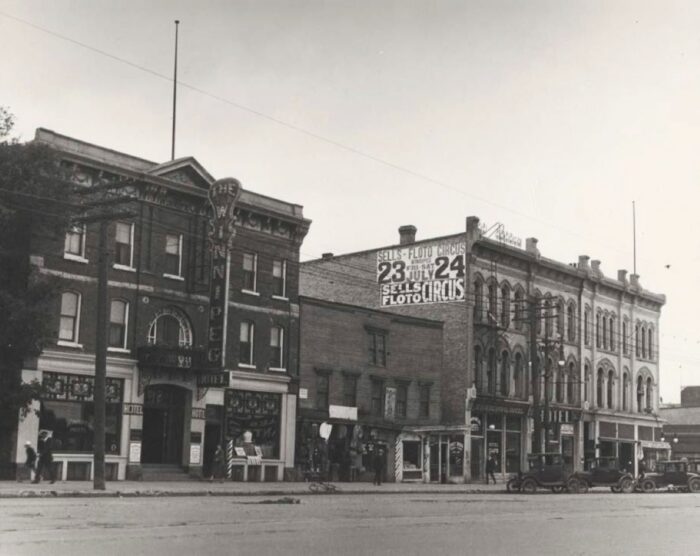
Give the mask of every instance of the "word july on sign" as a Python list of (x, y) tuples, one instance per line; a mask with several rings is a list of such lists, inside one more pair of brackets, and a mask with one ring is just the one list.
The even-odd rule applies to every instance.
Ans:
[(465, 300), (465, 243), (455, 241), (392, 249), (381, 251), (377, 254), (377, 279), (380, 286), (380, 306), (409, 305), (461, 301)]

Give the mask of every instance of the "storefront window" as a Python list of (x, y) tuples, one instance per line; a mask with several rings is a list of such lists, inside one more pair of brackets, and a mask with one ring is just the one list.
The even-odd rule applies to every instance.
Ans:
[(520, 469), (521, 434), (518, 432), (506, 432), (506, 473), (517, 473)]
[(455, 477), (463, 476), (464, 473), (463, 468), (464, 444), (464, 435), (453, 435), (449, 437), (449, 475)]
[(224, 406), (225, 414), (225, 435), (233, 439), (236, 444), (240, 445), (243, 441), (244, 433), (249, 430), (252, 434), (252, 443), (261, 448), (263, 458), (276, 459), (279, 454), (279, 448), (282, 398), (280, 394), (226, 389), (225, 394)]
[[(59, 373), (45, 372), (43, 376), (43, 384), (46, 392), (41, 403), (39, 429), (51, 431), (53, 442), (53, 450), (59, 452), (92, 452), (94, 436), (94, 404), (93, 399), (94, 377)], [(123, 384), (122, 379), (106, 378), (106, 411), (105, 436), (106, 452), (110, 454), (118, 454), (120, 449)]]
[(404, 440), (403, 443), (403, 475), (404, 479), (420, 479), (422, 476), (422, 457), (421, 442), (417, 440), (415, 441)]
[(501, 464), (501, 455), (502, 451), (501, 438), (501, 431), (488, 430), (487, 435), (487, 452), (486, 457), (487, 459), (492, 456), (495, 460), (496, 464), (495, 472), (502, 473)]

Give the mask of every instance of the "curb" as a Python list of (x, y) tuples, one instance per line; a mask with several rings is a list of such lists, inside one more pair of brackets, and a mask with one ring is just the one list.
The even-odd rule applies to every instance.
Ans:
[(66, 491), (23, 491), (7, 493), (0, 493), (0, 499), (13, 499), (36, 498), (48, 499), (55, 498), (145, 498), (168, 497), (248, 497), (271, 496), (325, 496), (339, 495), (343, 496), (376, 494), (389, 495), (416, 495), (420, 494), (437, 495), (449, 494), (454, 495), (489, 494), (507, 494), (506, 490), (490, 490), (480, 489), (458, 490), (412, 490), (390, 491), (373, 490), (361, 491), (345, 491), (339, 489), (331, 493), (314, 493), (306, 490), (271, 490), (244, 492), (228, 491), (204, 491), (200, 490), (184, 491), (151, 490), (117, 491), (70, 490)]

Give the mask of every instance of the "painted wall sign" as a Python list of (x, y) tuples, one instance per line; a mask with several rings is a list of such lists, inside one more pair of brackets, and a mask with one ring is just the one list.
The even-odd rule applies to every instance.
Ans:
[(190, 444), (190, 465), (197, 465), (201, 464), (201, 444)]
[(413, 305), (465, 301), (465, 262), (466, 247), (464, 242), (456, 239), (424, 244), (417, 244), (382, 250), (377, 253), (377, 279), (380, 286), (380, 306)]
[(211, 252), (211, 268), (210, 301), (207, 358), (208, 365), (212, 367), (223, 368), (225, 364), (226, 331), (228, 308), (228, 302), (230, 267), (230, 251), (232, 242), (235, 235), (234, 222), (234, 211), (236, 202), (240, 196), (241, 188), (240, 183), (232, 178), (225, 178), (212, 184), (209, 191), (209, 198), (213, 211), (213, 215), (210, 223), (209, 240)]
[(393, 420), (395, 416), (396, 398), (397, 389), (394, 387), (386, 387), (385, 392), (385, 419)]
[(357, 407), (344, 406), (334, 405), (329, 405), (329, 418), (342, 419), (344, 420), (357, 421)]
[(141, 459), (141, 441), (137, 442), (130, 442), (129, 447), (129, 463), (140, 463)]
[(202, 373), (197, 375), (197, 387), (228, 387), (230, 380), (230, 374), (227, 370), (223, 372)]

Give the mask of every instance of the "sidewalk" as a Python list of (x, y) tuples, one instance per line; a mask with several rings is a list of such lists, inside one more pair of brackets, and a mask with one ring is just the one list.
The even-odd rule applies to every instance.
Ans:
[[(122, 481), (108, 482), (105, 492), (92, 490), (92, 483), (87, 481), (73, 481), (33, 484), (29, 482), (0, 481), (0, 498), (53, 497), (146, 497), (169, 496), (274, 496), (311, 495), (310, 484), (302, 482), (252, 483), (231, 482), (211, 483), (207, 481), (153, 482)], [(434, 484), (412, 483), (385, 483), (380, 486), (376, 486), (369, 483), (355, 482), (357, 483), (333, 483), (336, 489), (334, 494), (343, 495), (366, 494), (463, 494), (505, 493), (505, 485), (501, 483), (495, 485), (475, 484)]]

